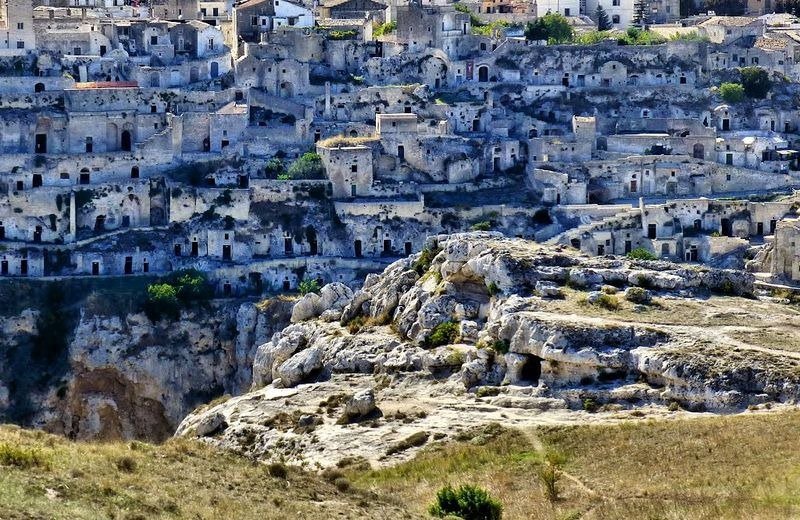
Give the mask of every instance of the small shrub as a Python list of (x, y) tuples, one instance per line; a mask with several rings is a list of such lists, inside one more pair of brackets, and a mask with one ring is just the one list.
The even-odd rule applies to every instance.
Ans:
[(599, 297), (593, 304), (605, 309), (613, 311), (619, 310), (620, 306), (620, 302), (616, 296), (604, 293), (602, 293)]
[(164, 317), (174, 320), (178, 319), (180, 312), (180, 306), (177, 297), (177, 289), (168, 283), (156, 283), (148, 286), (147, 290), (148, 298), (145, 304), (145, 313), (151, 321), (157, 321)]
[(630, 259), (643, 260), (656, 260), (657, 258), (654, 254), (645, 248), (642, 247), (638, 247), (627, 253), (626, 257)]
[(421, 276), (428, 271), (435, 257), (441, 252), (441, 248), (435, 247), (437, 248), (426, 248), (422, 250), (418, 259), (413, 263), (412, 268)]
[(492, 228), (492, 223), (489, 221), (482, 221), (474, 224), (470, 227), (471, 232), (472, 231), (490, 231)]
[(314, 152), (307, 152), (295, 161), (288, 169), (285, 174), (286, 180), (295, 179), (320, 179), (324, 177), (324, 167), (320, 156)]
[(453, 321), (450, 321), (441, 323), (433, 328), (431, 332), (426, 339), (425, 342), (426, 347), (432, 348), (455, 343), (459, 335), (459, 326), (457, 322)]
[(351, 334), (355, 334), (359, 332), (365, 325), (367, 320), (364, 316), (357, 316), (349, 321), (346, 325), (347, 329)]
[(348, 491), (351, 486), (350, 482), (347, 478), (341, 477), (336, 479), (335, 479), (333, 483), (337, 490), (343, 493)]
[(419, 447), (425, 444), (429, 437), (429, 433), (422, 431), (415, 433), (393, 445), (388, 448), (387, 455), (403, 452), (413, 447)]
[(499, 294), (502, 292), (498, 285), (494, 282), (490, 282), (487, 286), (487, 291), (489, 295), (490, 296), (494, 296)]
[(543, 487), (546, 498), (551, 502), (557, 501), (559, 497), (559, 493), (558, 484), (561, 479), (562, 475), (561, 469), (566, 461), (566, 459), (561, 453), (550, 451), (545, 454), (545, 462), (538, 468), (537, 475)]
[(483, 489), (479, 487), (466, 484), (455, 489), (448, 485), (437, 491), (436, 500), (429, 508), (429, 513), (433, 516), (441, 518), (447, 516), (452, 516), (466, 520), (502, 520), (502, 504)]
[(319, 283), (314, 279), (305, 279), (300, 282), (298, 287), (300, 294), (304, 296), (310, 293), (319, 293), (320, 289)]
[(625, 292), (625, 299), (633, 303), (640, 304), (647, 304), (651, 302), (651, 297), (648, 291), (641, 287), (629, 287)]
[(327, 468), (321, 472), (321, 477), (327, 481), (333, 483), (337, 480), (345, 477), (344, 472), (337, 468)]
[(496, 353), (501, 354), (505, 354), (509, 352), (510, 348), (510, 342), (505, 339), (498, 339), (491, 342), (490, 346)]
[(475, 394), (477, 398), (489, 397), (493, 397), (499, 395), (501, 389), (498, 387), (482, 386), (477, 389)]
[(682, 410), (682, 408), (678, 402), (676, 401), (671, 401), (668, 406), (668, 410), (671, 412), (676, 412)]
[(0, 443), (0, 466), (11, 466), (23, 469), (35, 467), (48, 467), (49, 461), (41, 450), (34, 448), (25, 448), (6, 443)]
[(604, 285), (601, 287), (601, 291), (605, 294), (612, 295), (617, 294), (618, 290), (617, 288), (611, 285)]
[(137, 464), (136, 460), (129, 456), (123, 456), (115, 461), (115, 465), (118, 470), (122, 472), (129, 473), (135, 472), (137, 468)]
[(599, 405), (594, 399), (590, 398), (584, 398), (582, 402), (582, 406), (584, 411), (591, 413), (595, 413), (599, 409)]
[(272, 477), (285, 480), (288, 476), (288, 469), (286, 465), (282, 463), (278, 462), (274, 462), (267, 466), (267, 473)]
[(396, 31), (397, 27), (397, 21), (388, 22), (383, 24), (377, 25), (373, 30), (373, 36), (378, 37), (390, 34)]

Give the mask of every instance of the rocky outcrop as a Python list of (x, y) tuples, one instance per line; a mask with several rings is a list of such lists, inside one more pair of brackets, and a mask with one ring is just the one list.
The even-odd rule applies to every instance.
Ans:
[[(328, 388), (324, 403), (337, 402), (352, 378), (375, 378), (376, 385), (389, 385), (374, 392), (390, 408), (410, 401), (430, 403), (428, 427), (436, 428), (438, 417), (449, 416), (446, 408), (454, 405), (462, 416), (478, 423), (492, 414), (481, 415), (492, 407), (524, 410), (519, 421), (535, 421), (536, 414), (584, 409), (587, 402), (620, 410), (680, 403), (685, 408), (732, 411), (768, 401), (793, 402), (800, 394), (793, 368), (800, 354), (772, 365), (766, 360), (786, 354), (739, 342), (712, 326), (684, 326), (671, 315), (698, 301), (712, 301), (731, 309), (754, 302), (753, 275), (740, 271), (618, 258), (588, 258), (562, 247), (551, 247), (483, 232), (439, 237), (426, 253), (392, 263), (381, 275), (370, 275), (362, 288), (350, 296), (328, 300), (347, 303), (322, 305), (322, 296), (300, 299), (291, 313), (304, 319), (284, 329), (256, 350), (254, 372), (255, 397), (293, 389), (293, 397)], [(264, 416), (277, 413), (271, 403), (245, 396), (222, 406), (221, 413), (235, 421), (230, 430), (210, 441), (241, 448), (236, 429), (257, 428), (260, 440), (246, 449), (257, 456), (285, 443), (289, 434), (264, 425)], [(315, 436), (338, 439), (343, 425), (320, 417), (314, 422)], [(394, 434), (390, 412), (370, 423), (380, 436)], [(366, 407), (351, 401), (341, 416), (362, 415)], [(385, 460), (361, 440), (347, 441), (380, 460)], [(201, 416), (189, 416), (179, 430), (187, 433)], [(756, 354), (763, 362), (747, 367), (744, 359)], [(651, 321), (647, 316), (667, 309), (666, 318)], [(331, 457), (313, 455), (315, 462), (332, 463)], [(324, 318), (330, 305), (339, 322)], [(406, 401), (391, 403), (398, 394), (404, 394)], [(307, 415), (312, 411), (305, 407), (295, 413)], [(413, 386), (406, 381), (414, 373)], [(302, 458), (309, 454), (285, 454)]]
[[(118, 315), (110, 308), (107, 314), (81, 312), (64, 344), (64, 350), (51, 364), (59, 367), (58, 379), (52, 385), (39, 385), (33, 390), (8, 392), (6, 382), (15, 382), (11, 386), (22, 387), (17, 382), (25, 375), (21, 368), (7, 363), (16, 370), (0, 374), (0, 414), (19, 422), (80, 439), (118, 439), (131, 438), (162, 440), (172, 435), (179, 422), (193, 409), (220, 395), (240, 393), (250, 387), (255, 348), (288, 323), (292, 303), (275, 300), (257, 306), (251, 303), (223, 305), (183, 312), (178, 321), (153, 323), (142, 313)], [(36, 327), (36, 313), (26, 311), (19, 316), (0, 319), (0, 323), (18, 342), (2, 341), (0, 354), (6, 356), (35, 349), (40, 333)], [(43, 378), (42, 369), (38, 368), (29, 376)]]

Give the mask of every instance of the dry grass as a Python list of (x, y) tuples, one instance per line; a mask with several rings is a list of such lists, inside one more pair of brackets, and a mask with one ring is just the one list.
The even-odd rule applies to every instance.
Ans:
[[(661, 421), (643, 421), (614, 425), (541, 428), (526, 434), (508, 431), (483, 446), (470, 441), (425, 449), (413, 460), (395, 467), (351, 476), (357, 486), (390, 493), (422, 513), (440, 487), (446, 484), (472, 483), (483, 487), (504, 503), (504, 520), (565, 518), (604, 519), (644, 518), (685, 519), (760, 519), (793, 518), (800, 516), (800, 452), (797, 448), (797, 432), (800, 427), (800, 411), (789, 412)], [(559, 500), (550, 503), (536, 474), (548, 449), (566, 454), (565, 474), (559, 481)]]
[(353, 147), (367, 145), (374, 143), (378, 141), (378, 137), (373, 136), (361, 137), (347, 137), (342, 135), (338, 135), (324, 139), (318, 142), (318, 145), (326, 148), (347, 147)]
[(16, 465), (10, 464), (0, 467), (0, 518), (94, 519), (99, 518), (135, 519), (171, 518), (214, 519), (222, 518), (243, 519), (415, 518), (398, 507), (389, 505), (381, 498), (350, 490), (294, 468), (285, 475), (272, 475), (268, 467), (235, 455), (224, 453), (194, 441), (174, 440), (160, 446), (137, 443), (74, 443), (59, 437), (12, 427), (0, 427), (0, 443), (37, 453), (47, 464)]
[(777, 323), (794, 325), (800, 332), (800, 309), (793, 306), (767, 301), (752, 300), (733, 296), (711, 296), (705, 299), (664, 298), (656, 294), (653, 305), (645, 306), (646, 310), (639, 312), (634, 311), (636, 304), (621, 299), (618, 309), (612, 311), (601, 306), (585, 305), (586, 292), (564, 287), (565, 298), (561, 300), (549, 300), (543, 310), (566, 314), (575, 314), (655, 325), (689, 325), (706, 327), (735, 326), (747, 325), (754, 327), (772, 325)]

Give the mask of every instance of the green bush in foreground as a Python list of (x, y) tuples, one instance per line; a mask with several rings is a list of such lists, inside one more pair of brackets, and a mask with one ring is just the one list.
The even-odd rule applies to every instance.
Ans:
[(9, 466), (24, 469), (35, 467), (44, 467), (48, 466), (49, 462), (48, 458), (39, 450), (34, 448), (26, 448), (17, 446), (7, 443), (0, 443), (0, 466)]
[(502, 506), (500, 502), (489, 495), (486, 491), (479, 487), (466, 484), (456, 489), (449, 485), (442, 488), (437, 492), (436, 500), (429, 508), (429, 513), (433, 516), (441, 518), (450, 515), (458, 517), (464, 520), (500, 520), (502, 516)]

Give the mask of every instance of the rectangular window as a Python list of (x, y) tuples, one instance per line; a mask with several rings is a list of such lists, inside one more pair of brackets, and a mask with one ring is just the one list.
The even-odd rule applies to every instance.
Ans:
[(620, 16), (618, 15), (613, 15), (612, 18), (612, 23), (615, 24), (619, 24), (620, 22)]
[(17, 29), (20, 30), (24, 30), (24, 23), (20, 22), (18, 23), (17, 24)]
[(25, 48), (25, 44), (24, 41), (17, 41), (17, 49), (23, 49)]
[(157, 45), (158, 43), (158, 36), (151, 36), (150, 40), (150, 44), (153, 45)]
[(251, 25), (253, 26), (257, 26), (258, 24), (258, 17), (254, 16), (252, 16), (251, 19)]

